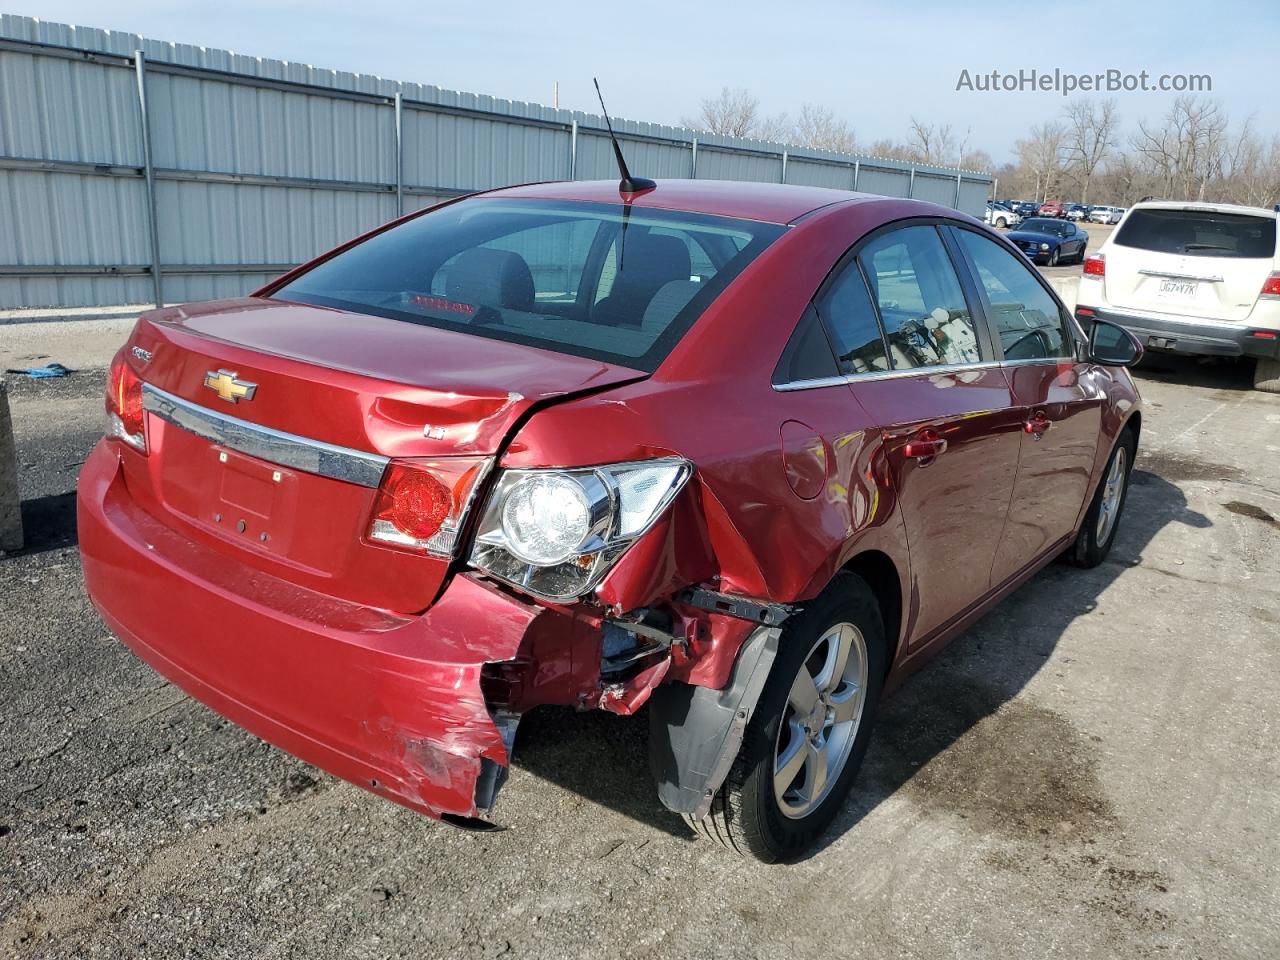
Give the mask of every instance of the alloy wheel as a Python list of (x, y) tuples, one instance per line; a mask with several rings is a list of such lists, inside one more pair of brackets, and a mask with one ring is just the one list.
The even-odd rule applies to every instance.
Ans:
[(1096, 542), (1101, 545), (1106, 543), (1115, 525), (1120, 509), (1127, 473), (1126, 469), (1127, 453), (1124, 446), (1118, 446), (1105, 478), (1096, 527)]
[(783, 816), (797, 820), (810, 814), (821, 804), (840, 777), (855, 741), (864, 711), (868, 679), (868, 656), (866, 642), (860, 630), (851, 623), (841, 622), (827, 629), (810, 650), (793, 681), (775, 745), (773, 785), (775, 799)]

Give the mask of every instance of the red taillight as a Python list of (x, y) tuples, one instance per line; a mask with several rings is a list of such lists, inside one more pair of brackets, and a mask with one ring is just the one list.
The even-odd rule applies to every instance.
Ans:
[(1268, 276), (1263, 285), (1260, 296), (1271, 298), (1280, 298), (1280, 272), (1273, 272)]
[(1280, 334), (1270, 331), (1254, 331), (1249, 334), (1251, 338), (1275, 341), (1276, 340), (1280, 339)]
[(109, 372), (106, 397), (107, 425), (107, 434), (122, 440), (142, 452), (146, 452), (146, 446), (142, 382), (127, 364), (122, 350), (113, 360)]
[(1083, 268), (1083, 274), (1087, 276), (1105, 277), (1105, 259), (1099, 255), (1094, 255), (1086, 259)]
[(484, 458), (459, 457), (427, 461), (395, 460), (386, 469), (375, 501), (368, 536), (373, 542), (445, 557), (453, 556), (459, 529), (473, 490), (488, 461)]

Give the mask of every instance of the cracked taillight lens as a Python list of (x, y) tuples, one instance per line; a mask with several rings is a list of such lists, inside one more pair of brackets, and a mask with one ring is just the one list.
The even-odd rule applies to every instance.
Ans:
[(394, 460), (386, 467), (375, 502), (367, 539), (376, 543), (448, 558), (454, 555), (460, 530), (475, 488), (490, 462), (488, 458), (457, 457), (432, 460)]
[(122, 351), (114, 358), (109, 371), (106, 394), (107, 436), (121, 440), (143, 453), (147, 452), (145, 429), (145, 415), (143, 405), (142, 382), (127, 364)]

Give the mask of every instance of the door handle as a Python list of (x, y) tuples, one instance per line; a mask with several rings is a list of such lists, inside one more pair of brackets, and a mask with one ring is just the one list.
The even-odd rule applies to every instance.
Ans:
[(1052, 426), (1052, 422), (1043, 411), (1037, 411), (1034, 415), (1026, 420), (1024, 424), (1024, 429), (1027, 434), (1032, 435), (1036, 441), (1042, 439), (1045, 433)]
[(904, 448), (904, 453), (906, 457), (924, 462), (932, 460), (946, 451), (949, 442), (931, 427), (920, 431), (907, 441)]

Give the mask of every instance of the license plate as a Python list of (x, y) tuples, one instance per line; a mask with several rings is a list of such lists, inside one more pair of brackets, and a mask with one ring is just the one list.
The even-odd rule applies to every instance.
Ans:
[(1176, 343), (1176, 338), (1153, 337), (1149, 337), (1148, 342), (1148, 346), (1159, 349), (1173, 349)]
[(1167, 279), (1162, 279), (1159, 284), (1158, 293), (1161, 297), (1173, 299), (1189, 299), (1195, 297), (1198, 289), (1198, 282), (1194, 281)]

